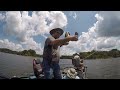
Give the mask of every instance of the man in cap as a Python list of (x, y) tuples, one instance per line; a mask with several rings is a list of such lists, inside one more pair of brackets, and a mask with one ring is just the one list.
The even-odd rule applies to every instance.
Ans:
[(42, 61), (43, 65), (43, 68), (45, 79), (51, 79), (50, 74), (50, 70), (52, 67), (54, 78), (57, 79), (62, 79), (62, 75), (61, 77), (59, 62), (60, 58), (60, 46), (65, 45), (67, 45), (69, 41), (76, 41), (78, 40), (77, 35), (67, 37), (63, 39), (58, 38), (63, 34), (63, 30), (60, 28), (55, 28), (50, 31), (51, 36), (48, 37), (45, 42), (43, 54), (43, 63)]

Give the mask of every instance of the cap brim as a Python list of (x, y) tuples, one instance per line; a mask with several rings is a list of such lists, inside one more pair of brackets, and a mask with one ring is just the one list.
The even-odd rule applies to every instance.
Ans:
[(64, 31), (63, 30), (59, 28), (54, 28), (56, 29), (52, 29), (50, 32), (51, 36), (54, 32), (59, 31), (60, 33), (60, 35), (62, 35)]

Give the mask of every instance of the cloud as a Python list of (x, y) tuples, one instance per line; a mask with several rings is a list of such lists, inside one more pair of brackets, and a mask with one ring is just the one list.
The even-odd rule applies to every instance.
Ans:
[(100, 12), (97, 14), (95, 16), (97, 20), (97, 21), (94, 25), (94, 30), (95, 32), (93, 33), (97, 33), (94, 35), (96, 35), (95, 42), (96, 40), (97, 49), (100, 50), (107, 50), (107, 51), (115, 48), (120, 49), (118, 44), (116, 43), (119, 42), (120, 34), (120, 24), (119, 26), (120, 22), (120, 12), (118, 11), (103, 11), (101, 12)]
[(96, 31), (98, 35), (98, 36), (105, 37), (109, 37), (113, 36), (111, 37), (116, 37), (120, 36), (120, 12), (118, 11), (104, 11), (100, 12), (100, 13), (95, 15), (96, 19), (97, 17), (98, 22), (96, 24)]
[[(98, 50), (107, 50), (107, 51), (112, 49), (118, 47), (117, 41), (118, 43), (119, 39), (118, 39), (120, 36), (120, 30), (117, 28), (120, 28), (119, 26), (120, 22), (120, 12), (114, 12), (116, 11), (110, 12), (111, 11), (107, 11), (103, 12), (100, 12), (97, 14), (95, 16), (97, 20), (96, 23), (94, 23), (93, 27), (89, 28), (88, 31), (89, 32), (84, 33), (81, 35), (81, 39), (85, 41), (87, 40), (88, 41), (84, 43), (87, 43), (89, 46), (88, 50), (93, 50), (91, 49)], [(119, 47), (118, 49), (120, 49)]]
[[(32, 37), (32, 36), (43, 35), (43, 37), (46, 32), (48, 34), (51, 29), (58, 27), (62, 28), (67, 25), (67, 19), (63, 12), (57, 11), (50, 11), (52, 12), (44, 11), (36, 11), (38, 12), (34, 11), (32, 12), (32, 16), (29, 15), (27, 11), (20, 12), (18, 11), (8, 11), (10, 12), (6, 12), (6, 20), (5, 18), (6, 24), (4, 28), (6, 33), (8, 33), (10, 35), (14, 35), (18, 40), (22, 42), (26, 41)], [(50, 25), (48, 27), (46, 19), (51, 21)]]
[[(5, 34), (10, 36), (16, 39), (20, 44), (20, 45), (24, 45), (24, 49), (32, 49), (37, 51), (35, 52), (42, 53), (43, 49), (43, 46), (42, 48), (41, 43), (36, 43), (38, 42), (34, 41), (33, 37), (38, 36), (38, 34), (41, 38), (41, 36), (45, 38), (46, 38), (46, 35), (44, 34), (48, 34), (50, 30), (57, 27), (62, 28), (64, 28), (67, 24), (67, 18), (65, 14), (63, 12), (59, 11), (33, 11), (30, 16), (28, 11), (7, 11), (9, 12), (4, 12), (4, 14), (0, 13), (0, 21), (3, 20), (4, 20), (5, 23), (4, 28), (4, 32)], [(11, 46), (5, 46), (10, 48), (13, 49), (13, 47)], [(11, 45), (12, 45), (12, 44), (8, 43)], [(12, 43), (14, 44), (16, 43)]]
[(23, 49), (22, 45), (13, 43), (14, 42), (11, 42), (7, 39), (3, 39), (5, 40), (0, 40), (0, 47), (2, 48), (6, 48), (10, 49), (14, 51), (22, 51)]
[(97, 45), (98, 49), (107, 48), (114, 47), (116, 44), (116, 40), (112, 38), (98, 38), (97, 41)]
[(41, 54), (43, 53), (43, 49), (41, 45), (41, 43), (38, 43), (33, 40), (33, 38), (31, 38), (25, 42), (21, 42), (21, 44), (25, 46), (24, 49), (27, 50), (31, 49), (36, 51), (36, 53)]
[(100, 12), (96, 14), (95, 13), (95, 17), (97, 20), (93, 25), (93, 26), (88, 29), (88, 32), (82, 32), (82, 35), (79, 36), (79, 40), (76, 42), (70, 42), (70, 44), (69, 45), (64, 47), (62, 50), (63, 50), (61, 54), (63, 54), (63, 53), (67, 55), (67, 54), (71, 54), (71, 55), (76, 52), (84, 52), (93, 50), (104, 51), (108, 51), (112, 49), (116, 48), (120, 50), (120, 12), (112, 11), (103, 11), (105, 12)]

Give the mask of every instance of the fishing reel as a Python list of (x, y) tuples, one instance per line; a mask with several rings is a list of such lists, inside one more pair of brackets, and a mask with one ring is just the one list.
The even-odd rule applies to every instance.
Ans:
[[(69, 32), (65, 32), (65, 38), (70, 36), (70, 33)], [(79, 33), (75, 32), (75, 37), (76, 35), (78, 39), (78, 34)], [(68, 42), (65, 44), (68, 45), (70, 43)]]
[[(69, 37), (70, 35), (69, 31), (68, 33), (67, 31), (65, 34), (65, 37)], [(75, 32), (75, 35), (78, 36), (78, 32)]]
[(65, 33), (65, 37), (67, 37), (71, 35), (69, 34), (71, 33), (67, 32)]
[(78, 32), (74, 32), (76, 33), (74, 34), (78, 36)]

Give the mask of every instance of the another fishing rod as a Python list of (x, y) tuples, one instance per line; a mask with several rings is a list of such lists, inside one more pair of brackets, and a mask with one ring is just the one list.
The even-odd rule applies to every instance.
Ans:
[(92, 53), (85, 58), (83, 59), (86, 59), (95, 53), (97, 52), (94, 52)]

